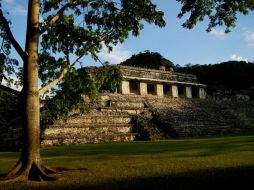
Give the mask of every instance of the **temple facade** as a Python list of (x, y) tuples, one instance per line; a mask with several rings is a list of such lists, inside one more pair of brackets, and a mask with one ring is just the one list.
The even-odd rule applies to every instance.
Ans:
[(174, 72), (173, 68), (166, 72), (165, 66), (161, 66), (158, 70), (154, 69), (150, 69), (137, 67), (124, 66), (120, 66), (124, 79), (121, 84), (117, 90), (118, 93), (125, 94), (153, 95), (162, 97), (166, 96), (167, 97), (172, 97), (176, 98), (180, 97), (189, 98), (194, 98), (205, 99), (206, 97), (205, 89), (206, 85), (199, 83), (196, 76), (191, 74), (186, 74)]

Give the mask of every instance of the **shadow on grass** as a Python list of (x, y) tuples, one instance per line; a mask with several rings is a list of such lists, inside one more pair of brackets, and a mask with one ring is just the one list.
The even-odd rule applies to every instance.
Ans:
[(167, 189), (173, 190), (176, 189), (198, 189), (202, 190), (213, 189), (253, 189), (254, 185), (254, 166), (250, 167), (242, 168), (220, 169), (207, 171), (191, 172), (175, 176), (169, 175), (156, 176), (146, 177), (130, 178), (122, 181), (113, 181), (105, 183), (88, 186), (84, 184), (70, 187), (66, 186), (61, 187), (61, 189), (76, 189), (80, 190), (87, 189), (94, 189), (113, 190), (121, 189), (125, 190), (142, 189), (150, 189), (154, 190)]
[[(184, 189), (207, 190), (213, 189), (236, 190), (234, 189), (244, 190), (253, 189), (254, 185), (254, 165), (249, 167), (234, 168), (224, 169), (217, 169), (193, 172), (186, 173), (177, 175), (162, 175), (146, 177), (142, 177), (130, 178), (123, 180), (107, 181), (109, 182), (95, 184), (91, 185), (86, 184), (82, 184), (82, 182), (78, 182), (79, 184), (69, 181), (60, 185), (54, 185), (49, 183), (47, 186), (46, 185), (33, 187), (29, 185), (29, 189), (48, 190), (58, 189), (65, 190), (101, 190), (117, 190), (121, 189), (126, 190), (131, 190), (135, 189), (144, 190), (142, 189), (157, 190), (167, 189), (174, 190)], [(15, 188), (9, 188), (12, 189), (17, 189)], [(19, 189), (24, 189), (22, 188), (16, 188)]]

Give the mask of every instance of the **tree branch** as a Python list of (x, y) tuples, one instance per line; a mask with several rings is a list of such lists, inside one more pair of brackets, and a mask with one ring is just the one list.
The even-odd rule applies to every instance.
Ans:
[(62, 8), (58, 10), (56, 14), (50, 18), (42, 28), (40, 32), (40, 34), (42, 34), (46, 31), (48, 27), (52, 26), (62, 15), (63, 17), (64, 11), (68, 8), (69, 8), (73, 6), (76, 6), (81, 5), (81, 4), (86, 2), (87, 4), (89, 1), (89, 0), (78, 3), (79, 2), (74, 3), (74, 0), (70, 2), (63, 6), (62, 7)]
[(24, 61), (27, 56), (27, 55), (23, 50), (19, 44), (15, 39), (10, 29), (10, 28), (9, 24), (7, 20), (4, 16), (2, 10), (0, 10), (0, 21), (4, 30), (7, 35), (8, 39), (17, 52), (21, 57), (23, 61)]
[(39, 95), (42, 95), (48, 90), (54, 86), (63, 79), (68, 72), (73, 65), (74, 67), (74, 64), (70, 64), (69, 56), (67, 54), (67, 64), (59, 75), (56, 79), (50, 82), (46, 85), (39, 89)]
[(43, 94), (48, 90), (54, 86), (64, 78), (69, 71), (71, 67), (73, 67), (86, 53), (86, 52), (84, 53), (76, 58), (76, 59), (71, 65), (70, 63), (69, 56), (67, 56), (67, 64), (66, 66), (55, 80), (52, 81), (43, 87), (39, 89), (39, 95), (42, 95)]
[[(78, 63), (81, 58), (85, 55), (86, 55), (87, 51), (95, 45), (94, 43), (92, 46), (91, 44), (91, 46), (87, 48), (87, 50), (82, 53), (82, 54), (77, 57), (75, 61), (71, 64), (70, 63), (69, 56), (68, 54), (66, 55), (67, 63), (66, 67), (64, 68), (57, 78), (49, 83), (43, 87), (39, 89), (39, 95), (42, 95), (43, 94), (48, 90), (54, 86), (63, 79), (68, 72), (69, 72), (70, 68), (74, 66), (77, 62)], [(104, 40), (104, 37), (103, 37), (98, 41), (101, 42)]]

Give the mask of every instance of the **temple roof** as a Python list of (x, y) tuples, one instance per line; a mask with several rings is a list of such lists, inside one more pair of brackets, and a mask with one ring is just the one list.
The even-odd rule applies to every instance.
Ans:
[(154, 69), (143, 68), (124, 66), (120, 66), (123, 76), (125, 80), (131, 80), (153, 82), (165, 83), (176, 84), (184, 84), (188, 85), (201, 86), (205, 87), (207, 85), (201, 84), (199, 83), (196, 76), (191, 74), (186, 74), (169, 71), (158, 70)]

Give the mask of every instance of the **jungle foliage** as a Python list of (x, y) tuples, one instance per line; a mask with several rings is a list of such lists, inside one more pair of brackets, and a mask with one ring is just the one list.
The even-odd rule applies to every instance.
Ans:
[(138, 53), (140, 54), (133, 55), (128, 59), (121, 63), (120, 65), (127, 66), (139, 67), (144, 68), (159, 69), (160, 66), (165, 66), (166, 70), (169, 70), (174, 67), (174, 64), (170, 61), (164, 58), (160, 53), (156, 52), (151, 52), (147, 50), (143, 52)]
[(18, 100), (17, 96), (14, 95), (10, 93), (0, 89), (0, 131), (5, 130), (5, 129), (8, 125), (8, 124), (11, 120), (15, 118), (20, 114), (18, 108), (19, 107)]
[(178, 67), (176, 71), (181, 72), (195, 74), (200, 82), (208, 85), (207, 90), (208, 94), (215, 95), (230, 96), (238, 94), (244, 94), (249, 95), (253, 100), (254, 96), (254, 63), (241, 61), (240, 62), (236, 61), (228, 61), (217, 64), (201, 65), (195, 64), (197, 65), (189, 65), (182, 67)]
[[(110, 65), (106, 64), (100, 67), (86, 67), (76, 70), (74, 69), (69, 72), (64, 79), (58, 86), (59, 88), (51, 92), (51, 94), (47, 95), (43, 101), (43, 109), (42, 120), (44, 125), (52, 122), (57, 119), (61, 119), (66, 120), (68, 115), (70, 111), (75, 110), (79, 110), (81, 114), (89, 110), (89, 102), (92, 103), (96, 98), (98, 93), (103, 91), (114, 92), (116, 88), (120, 83), (123, 79), (123, 77), (118, 65)], [(86, 96), (91, 100), (88, 102), (84, 102), (84, 96)]]

